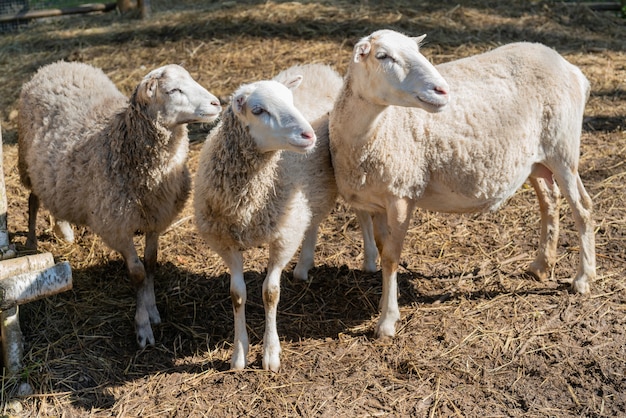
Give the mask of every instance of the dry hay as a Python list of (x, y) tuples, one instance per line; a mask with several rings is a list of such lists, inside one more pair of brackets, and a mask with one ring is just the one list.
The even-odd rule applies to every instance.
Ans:
[[(20, 87), (39, 66), (59, 59), (82, 60), (102, 67), (126, 94), (149, 69), (170, 62), (183, 63), (200, 82), (225, 100), (239, 83), (269, 77), (293, 63), (328, 62), (343, 72), (355, 39), (385, 26), (429, 37), (423, 52), (438, 63), (480, 52), (500, 44), (520, 40), (540, 41), (556, 48), (584, 71), (593, 84), (587, 109), (582, 143), (581, 176), (594, 201), (597, 226), (598, 277), (589, 296), (570, 294), (567, 281), (575, 274), (579, 245), (569, 210), (564, 204), (558, 263), (549, 282), (535, 282), (523, 273), (537, 246), (539, 223), (535, 192), (525, 186), (498, 213), (463, 216), (417, 212), (405, 244), (399, 281), (402, 320), (392, 344), (372, 338), (381, 290), (380, 275), (361, 272), (360, 238), (353, 216), (341, 203), (322, 227), (316, 265), (307, 284), (293, 280), (289, 271), (284, 274), (278, 325), (283, 346), (282, 371), (277, 375), (259, 370), (264, 311), (259, 291), (267, 257), (263, 248), (247, 252), (248, 324), (251, 336), (250, 369), (235, 373), (229, 371), (232, 318), (225, 267), (195, 233), (189, 207), (162, 238), (156, 288), (163, 324), (154, 328), (158, 345), (137, 352), (133, 327), (135, 297), (120, 258), (87, 229), (78, 229), (76, 244), (66, 244), (53, 238), (43, 210), (38, 229), (41, 249), (73, 264), (74, 291), (22, 306), (21, 317), (26, 343), (25, 370), (20, 377), (3, 377), (0, 415), (20, 406), (23, 416), (485, 416), (619, 416), (626, 412), (626, 294), (623, 281), (625, 261), (625, 162), (626, 65), (624, 20), (609, 13), (595, 13), (584, 7), (542, 2), (452, 1), (326, 2), (172, 2), (153, 0), (154, 19), (144, 22), (116, 14), (81, 16), (35, 22), (20, 32), (0, 37), (1, 104), (6, 179), (9, 199), (9, 229), (18, 247), (25, 242), (27, 194), (19, 183), (16, 166), (16, 100)], [(200, 145), (209, 127), (194, 127), (190, 162), (195, 170)], [(23, 380), (33, 385), (34, 395), (20, 397), (16, 391)]]

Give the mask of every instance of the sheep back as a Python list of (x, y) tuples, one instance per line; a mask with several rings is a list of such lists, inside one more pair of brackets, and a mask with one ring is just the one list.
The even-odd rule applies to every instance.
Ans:
[[(362, 148), (336, 142), (331, 143), (339, 189), (348, 200), (367, 209), (375, 210), (381, 197), (387, 193), (417, 200), (420, 207), (433, 210), (465, 212), (495, 209), (518, 189), (531, 173), (533, 164), (540, 162), (550, 167), (551, 161), (562, 160), (573, 169), (577, 169), (581, 126), (584, 108), (589, 92), (589, 83), (579, 70), (550, 48), (539, 44), (516, 42), (479, 55), (439, 65), (435, 67), (451, 86), (450, 101), (446, 109), (439, 113), (429, 113), (421, 109), (390, 106), (379, 116), (376, 132)], [(452, 207), (449, 198), (452, 194), (457, 197)], [(335, 151), (342, 146), (350, 148), (340, 152)]]
[(294, 104), (307, 120), (314, 121), (332, 110), (333, 105), (341, 89), (343, 82), (342, 77), (333, 69), (328, 65), (313, 63), (315, 64), (296, 65), (282, 71), (274, 77), (274, 80), (284, 82), (295, 76), (299, 75), (303, 75), (303, 81), (300, 86), (293, 91), (294, 99)]
[[(112, 109), (122, 109), (127, 100), (105, 74), (100, 69), (81, 63), (57, 62), (40, 68), (34, 77), (22, 87), (19, 102), (18, 124), (19, 172), (23, 184), (30, 188), (31, 182), (28, 172), (50, 171), (46, 167), (56, 167), (61, 165), (76, 144), (86, 137), (82, 134), (90, 131), (98, 124), (104, 124)], [(47, 178), (49, 185), (53, 186), (57, 183), (55, 178)]]

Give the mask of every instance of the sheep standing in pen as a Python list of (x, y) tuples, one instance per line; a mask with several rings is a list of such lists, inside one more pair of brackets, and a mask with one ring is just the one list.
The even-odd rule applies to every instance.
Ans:
[[(230, 290), (234, 314), (234, 344), (231, 367), (239, 370), (246, 366), (249, 346), (245, 315), (246, 292), (242, 250), (269, 243), (269, 262), (262, 292), (265, 310), (265, 327), (262, 365), (265, 370), (279, 371), (280, 365), (280, 344), (276, 326), (276, 315), (280, 292), (280, 274), (302, 243), (301, 254), (293, 273), (296, 278), (305, 280), (312, 265), (318, 226), (335, 205), (337, 194), (328, 145), (328, 113), (341, 87), (342, 79), (326, 66), (303, 66), (289, 69), (270, 80), (260, 81), (242, 86), (233, 94), (231, 104), (224, 112), (221, 123), (209, 136), (201, 152), (199, 166), (195, 182), (194, 203), (197, 227), (211, 249), (220, 255), (230, 270)], [(306, 114), (300, 112), (293, 103), (299, 104)], [(316, 119), (312, 124), (307, 121)]]
[(381, 315), (375, 333), (380, 337), (393, 336), (400, 316), (397, 299), (397, 270), (403, 242), (415, 207), (434, 211), (463, 213), (496, 209), (528, 179), (536, 191), (541, 215), (541, 230), (538, 252), (528, 270), (541, 280), (547, 277), (556, 257), (558, 233), (558, 201), (561, 188), (571, 208), (580, 238), (580, 264), (572, 285), (577, 292), (586, 293), (596, 274), (592, 204), (578, 173), (579, 149), (584, 107), (589, 93), (589, 83), (580, 71), (547, 46), (528, 43), (510, 44), (486, 53), (433, 67), (418, 50), (423, 37), (411, 38), (392, 31), (382, 29), (360, 40), (355, 46), (342, 91), (331, 114), (329, 125), (331, 151), (339, 193), (352, 205), (373, 214), (374, 232), (381, 257), (383, 280)]
[[(190, 192), (190, 177), (186, 164), (188, 149), (187, 123), (210, 122), (216, 119), (221, 109), (218, 99), (193, 80), (187, 71), (178, 65), (169, 65), (150, 71), (137, 86), (129, 101), (101, 70), (82, 63), (57, 62), (41, 68), (31, 80), (24, 85), (20, 96), (18, 126), (19, 172), (23, 184), (31, 190), (29, 201), (29, 226), (27, 246), (37, 248), (36, 219), (40, 200), (57, 220), (58, 231), (71, 242), (73, 237), (69, 222), (90, 227), (105, 243), (123, 256), (132, 282), (138, 291), (135, 321), (138, 345), (142, 347), (155, 342), (150, 322), (156, 324), (161, 321), (155, 300), (153, 280), (157, 262), (158, 238), (181, 210)], [(145, 233), (144, 265), (139, 259), (133, 241), (136, 230)]]
[[(328, 115), (343, 85), (343, 79), (331, 66), (315, 63), (313, 64), (295, 65), (281, 72), (272, 79), (284, 83), (285, 83), (295, 76), (299, 75), (303, 77), (304, 85), (297, 88), (293, 93), (294, 105), (310, 123), (317, 123), (316, 131), (320, 129), (326, 133), (328, 121)], [(355, 213), (362, 232), (364, 256), (361, 270), (368, 272), (374, 272), (378, 269), (376, 263), (378, 256), (378, 252), (373, 235), (372, 219), (367, 212), (357, 210)], [(293, 273), (297, 277), (306, 277), (306, 273), (313, 265), (314, 249), (317, 232), (305, 236), (314, 241), (303, 245), (303, 249), (300, 258), (309, 260), (305, 263), (299, 263), (300, 268)], [(326, 137), (320, 146), (328, 147), (328, 141)]]

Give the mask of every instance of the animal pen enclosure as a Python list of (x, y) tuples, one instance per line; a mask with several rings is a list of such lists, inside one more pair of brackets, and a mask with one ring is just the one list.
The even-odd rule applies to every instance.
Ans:
[[(403, 249), (399, 281), (401, 321), (395, 339), (383, 342), (373, 337), (381, 291), (380, 273), (361, 272), (360, 234), (352, 211), (340, 201), (322, 227), (310, 282), (295, 281), (289, 268), (283, 277), (277, 324), (283, 350), (280, 373), (263, 372), (260, 361), (264, 317), (261, 290), (268, 248), (251, 249), (246, 255), (247, 313), (250, 336), (249, 368), (240, 372), (229, 371), (233, 323), (227, 269), (195, 231), (190, 203), (161, 239), (155, 298), (164, 322), (155, 328), (156, 345), (138, 351), (133, 330), (135, 295), (121, 259), (87, 228), (77, 228), (73, 245), (55, 238), (48, 223), (40, 222), (37, 229), (41, 250), (72, 266), (73, 289), (21, 306), (20, 321), (24, 339), (23, 371), (17, 375), (3, 375), (0, 414), (30, 416), (310, 416), (331, 417), (382, 416), (449, 417), (453, 416), (596, 417), (622, 416), (626, 408), (626, 254), (626, 196), (626, 26), (619, 12), (593, 11), (588, 6), (541, 0), (501, 2), (488, 0), (454, 1), (236, 1), (152, 0), (152, 19), (138, 20), (116, 13), (77, 15), (61, 19), (38, 20), (20, 30), (0, 35), (0, 100), (9, 236), (19, 255), (30, 255), (25, 248), (29, 199), (17, 173), (17, 98), (20, 88), (40, 66), (59, 60), (86, 62), (101, 68), (128, 97), (144, 73), (165, 63), (183, 64), (196, 80), (227, 103), (232, 92), (243, 83), (271, 77), (293, 64), (312, 62), (331, 64), (343, 75), (357, 40), (379, 28), (391, 28), (416, 36), (428, 33), (421, 52), (435, 64), (470, 56), (513, 41), (545, 42), (579, 67), (591, 82), (591, 93), (585, 111), (579, 170), (594, 204), (598, 274), (587, 297), (568, 292), (569, 280), (575, 275), (579, 248), (569, 208), (563, 204), (557, 262), (549, 279), (540, 283), (524, 273), (536, 250), (539, 233), (538, 202), (531, 187), (523, 187), (496, 213), (463, 215), (417, 211)], [(189, 168), (195, 174), (199, 151), (211, 125), (191, 128)], [(26, 381), (34, 392), (25, 396), (18, 388)]]
[(23, 23), (33, 19), (97, 12), (108, 12), (117, 9), (121, 12), (127, 12), (135, 8), (139, 9), (141, 18), (146, 18), (150, 16), (151, 11), (150, 4), (150, 0), (118, 0), (114, 2), (102, 3), (85, 3), (84, 1), (68, 0), (39, 1), (37, 0), (0, 0), (0, 29), (4, 31), (17, 29), (19, 23)]

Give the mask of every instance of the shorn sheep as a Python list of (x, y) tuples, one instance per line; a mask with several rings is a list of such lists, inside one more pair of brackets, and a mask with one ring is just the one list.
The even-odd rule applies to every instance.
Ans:
[[(295, 76), (300, 75), (305, 81), (304, 85), (295, 90), (293, 95), (294, 105), (308, 121), (323, 125), (317, 128), (326, 133), (328, 121), (328, 115), (343, 85), (343, 79), (331, 66), (317, 63), (295, 65), (279, 73), (273, 80), (285, 83)], [(362, 264), (363, 271), (374, 272), (378, 269), (376, 263), (378, 256), (378, 252), (373, 235), (373, 228), (371, 218), (367, 212), (357, 210), (355, 212), (362, 232), (364, 256)], [(314, 242), (302, 247), (310, 250), (300, 256), (309, 258), (309, 262), (301, 265), (312, 266)], [(325, 138), (321, 146), (328, 147), (328, 140)], [(316, 235), (311, 235), (310, 239), (316, 239)]]
[[(89, 226), (108, 245), (124, 257), (131, 281), (138, 291), (135, 320), (137, 339), (140, 348), (155, 342), (150, 322), (157, 325), (161, 319), (155, 303), (154, 282), (159, 236), (171, 223), (182, 208), (190, 193), (191, 183), (186, 163), (188, 150), (187, 123), (210, 122), (216, 119), (221, 109), (218, 99), (192, 79), (188, 72), (178, 65), (169, 65), (153, 70), (142, 79), (129, 101), (102, 71), (84, 63), (57, 62), (41, 68), (23, 88), (20, 94), (18, 124), (19, 172), (23, 184), (31, 190), (29, 201), (29, 226), (27, 246), (37, 248), (36, 219), (40, 201), (57, 220), (58, 232), (71, 242), (74, 236), (68, 223)], [(139, 259), (132, 238), (138, 230), (145, 233), (144, 265)]]
[[(241, 86), (232, 96), (231, 104), (223, 113), (222, 121), (210, 134), (201, 152), (198, 171), (195, 179), (194, 202), (197, 227), (211, 249), (220, 255), (230, 271), (230, 291), (234, 314), (234, 341), (231, 368), (240, 370), (246, 366), (249, 346), (245, 315), (246, 292), (243, 251), (267, 243), (269, 247), (269, 261), (262, 292), (265, 311), (265, 326), (262, 367), (266, 370), (278, 371), (280, 367), (280, 344), (276, 326), (276, 315), (280, 292), (281, 273), (302, 242), (300, 257), (293, 272), (294, 277), (305, 280), (312, 265), (318, 226), (335, 205), (337, 194), (328, 145), (327, 117), (343, 81), (326, 66), (309, 67), (303, 66), (286, 70), (273, 80), (264, 80)], [(316, 74), (320, 77), (302, 77), (301, 73)], [(306, 114), (302, 114), (294, 104), (298, 102)], [(317, 118), (314, 129), (307, 120)], [(324, 77), (327, 83), (317, 82)]]
[(558, 232), (558, 202), (561, 189), (571, 208), (580, 238), (580, 264), (572, 286), (577, 292), (586, 293), (596, 274), (592, 204), (578, 174), (579, 149), (584, 107), (589, 93), (589, 83), (580, 71), (547, 46), (529, 43), (515, 43), (478, 55), (433, 67), (418, 49), (424, 37), (411, 38), (390, 30), (380, 30), (362, 39), (355, 45), (342, 91), (331, 114), (329, 125), (331, 151), (339, 192), (353, 207), (372, 213), (376, 240), (381, 256), (383, 288), (376, 334), (380, 337), (394, 337), (396, 323), (400, 318), (397, 299), (397, 271), (404, 238), (414, 209), (418, 207), (434, 211), (463, 213), (496, 209), (528, 179), (538, 195), (541, 218), (541, 230), (538, 252), (528, 271), (540, 279), (547, 278), (556, 259)]

